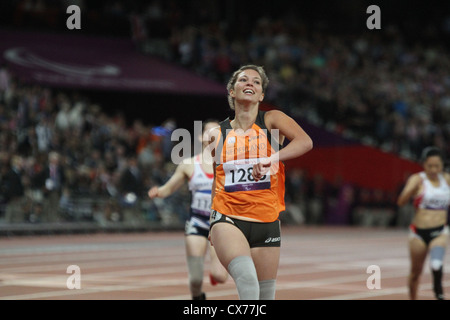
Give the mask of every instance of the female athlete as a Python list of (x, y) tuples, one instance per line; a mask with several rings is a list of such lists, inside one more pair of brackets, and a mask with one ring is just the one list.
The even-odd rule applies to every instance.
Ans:
[(424, 262), (428, 254), (430, 255), (430, 264), (433, 280), (433, 288), (436, 299), (443, 300), (444, 296), (442, 284), (444, 255), (448, 239), (448, 229), (447, 222), (448, 210), (450, 203), (450, 174), (443, 171), (444, 165), (444, 158), (440, 150), (434, 147), (429, 147), (424, 149), (422, 155), (423, 171), (418, 173), (412, 174), (407, 181), (397, 200), (397, 205), (402, 206), (412, 199), (416, 210), (410, 228), (409, 247), (411, 266), (408, 282), (409, 294), (411, 300), (417, 299), (417, 294), (420, 276), (422, 274)]
[[(213, 158), (214, 178), (212, 194), (212, 202), (210, 239), (220, 261), (227, 270), (235, 282), (240, 300), (275, 299), (275, 286), (280, 254), (281, 237), (279, 215), (285, 208), (284, 200), (285, 184), (284, 161), (298, 157), (312, 149), (312, 141), (302, 128), (290, 117), (278, 110), (260, 111), (259, 104), (263, 99), (268, 83), (268, 79), (262, 66), (247, 65), (234, 72), (227, 86), (229, 103), (235, 114), (234, 118), (221, 121), (220, 126), (210, 132), (210, 147)], [(282, 148), (285, 137), (290, 141)]]

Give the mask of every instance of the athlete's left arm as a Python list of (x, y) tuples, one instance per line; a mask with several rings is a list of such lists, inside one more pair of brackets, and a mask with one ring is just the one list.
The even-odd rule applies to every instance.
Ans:
[(281, 111), (277, 110), (272, 110), (267, 112), (264, 119), (267, 129), (273, 133), (273, 129), (278, 129), (280, 141), (283, 141), (284, 137), (288, 139), (289, 143), (279, 151), (271, 155), (269, 159), (265, 159), (255, 165), (254, 165), (252, 174), (255, 180), (257, 181), (265, 175), (273, 162), (289, 160), (301, 156), (309, 151), (313, 148), (313, 143), (310, 137), (301, 127), (296, 121)]
[(271, 110), (266, 113), (265, 121), (267, 127), (270, 131), (275, 129), (279, 130), (280, 135), (285, 137), (290, 141), (287, 145), (271, 157), (273, 159), (277, 159), (281, 161), (289, 160), (300, 156), (310, 151), (313, 147), (313, 142), (309, 135), (305, 132), (297, 122), (283, 112), (278, 110)]

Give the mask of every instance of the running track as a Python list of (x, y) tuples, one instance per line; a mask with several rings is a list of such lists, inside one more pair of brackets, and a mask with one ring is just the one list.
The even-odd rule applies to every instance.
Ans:
[[(183, 231), (166, 232), (116, 233), (103, 233), (45, 236), (41, 235), (4, 237), (0, 238), (0, 300), (189, 300)], [(407, 247), (407, 231), (403, 229), (332, 227), (282, 227), (282, 244), (280, 264), (277, 281), (277, 300), (408, 300), (406, 279), (409, 266)], [(209, 262), (207, 258), (205, 272), (204, 289), (209, 300), (237, 300), (237, 293), (231, 277), (225, 284), (211, 286), (207, 272)], [(425, 267), (420, 286), (419, 300), (433, 300), (429, 267)], [(367, 271), (369, 265), (378, 265), (381, 272), (381, 289), (367, 289), (367, 280), (370, 275)], [(80, 289), (67, 289), (67, 281), (70, 275), (66, 270), (72, 264), (80, 267)], [(450, 293), (450, 278), (447, 272), (444, 277), (445, 290)], [(447, 253), (445, 264), (449, 265), (450, 257)]]

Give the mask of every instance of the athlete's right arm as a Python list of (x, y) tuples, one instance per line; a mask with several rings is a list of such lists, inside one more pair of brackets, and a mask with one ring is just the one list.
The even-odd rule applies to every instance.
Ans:
[(185, 181), (186, 177), (187, 165), (186, 163), (182, 162), (177, 167), (174, 173), (168, 181), (164, 185), (160, 186), (155, 186), (151, 188), (148, 192), (148, 196), (152, 199), (156, 197), (161, 198), (165, 198), (169, 196), (181, 187)]
[(422, 182), (422, 178), (417, 174), (412, 174), (408, 179), (406, 183), (397, 200), (397, 204), (398, 206), (402, 206), (408, 203), (408, 202), (417, 192)]
[(450, 173), (445, 172), (444, 175), (444, 177), (447, 182), (447, 183), (449, 186), (450, 188)]
[(212, 128), (207, 132), (205, 134), (208, 141), (208, 144), (205, 151), (209, 151), (211, 153), (212, 161), (211, 165), (212, 165), (214, 176), (212, 184), (211, 197), (211, 203), (212, 203), (215, 195), (216, 175), (216, 165), (217, 161), (220, 157), (220, 154), (216, 154), (216, 150), (218, 146), (218, 140), (220, 137), (221, 133), (220, 126)]

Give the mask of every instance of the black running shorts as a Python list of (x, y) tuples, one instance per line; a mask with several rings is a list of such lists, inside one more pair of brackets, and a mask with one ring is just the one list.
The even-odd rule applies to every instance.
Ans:
[(424, 229), (418, 228), (413, 224), (410, 224), (409, 229), (410, 233), (410, 237), (416, 237), (423, 240), (427, 246), (428, 246), (433, 239), (441, 235), (442, 234), (449, 234), (449, 228), (447, 225), (443, 225), (438, 227)]
[(228, 223), (233, 225), (237, 227), (243, 233), (247, 240), (249, 244), (250, 248), (259, 247), (281, 247), (281, 238), (280, 221), (278, 220), (268, 223), (247, 221), (231, 218), (218, 212), (213, 210), (211, 214), (210, 221), (211, 228), (218, 223)]

